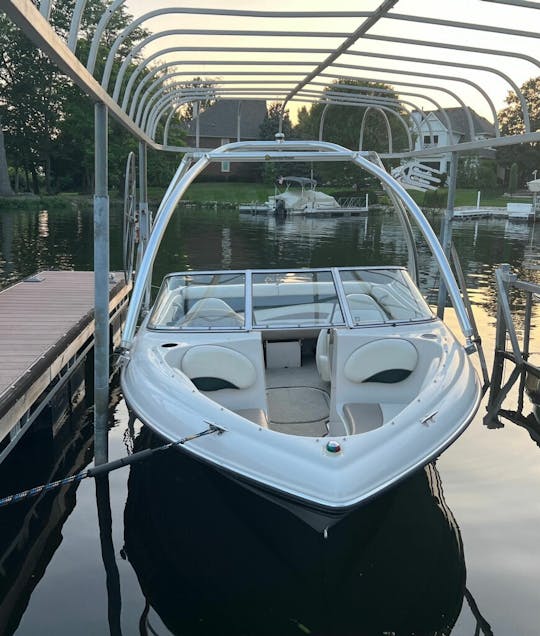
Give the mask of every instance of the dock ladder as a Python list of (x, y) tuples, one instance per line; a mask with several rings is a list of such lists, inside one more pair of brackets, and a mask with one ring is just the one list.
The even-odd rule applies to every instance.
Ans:
[[(513, 274), (508, 264), (502, 264), (495, 272), (498, 300), (495, 345), (495, 352), (491, 383), (491, 388), (484, 423), (490, 428), (499, 428), (503, 426), (497, 415), (507, 395), (516, 382), (520, 380), (520, 389), (519, 394), (522, 398), (526, 384), (529, 389), (540, 388), (540, 367), (529, 362), (532, 312), (533, 302), (540, 300), (540, 285), (517, 279), (517, 275)], [(513, 319), (509, 298), (512, 290), (519, 290), (525, 293), (525, 310), (523, 324), (523, 336), (520, 343)], [(505, 361), (511, 362), (514, 366), (507, 380), (503, 382)], [(510, 349), (506, 348), (509, 341)]]

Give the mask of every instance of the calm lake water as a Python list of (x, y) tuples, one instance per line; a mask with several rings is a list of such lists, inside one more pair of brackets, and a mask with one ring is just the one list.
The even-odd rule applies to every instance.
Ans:
[[(435, 463), (331, 529), (326, 540), (295, 518), (177, 453), (115, 471), (104, 481), (87, 480), (38, 498), (0, 510), (0, 634), (34, 635), (111, 634), (193, 634), (362, 636), (367, 635), (536, 635), (540, 633), (540, 452), (531, 403), (514, 389), (504, 403), (504, 427), (490, 430), (484, 424), (486, 397), (472, 425)], [(203, 268), (285, 267), (404, 263), (405, 248), (396, 219), (376, 210), (366, 218), (273, 220), (226, 211), (179, 209), (168, 230), (155, 269), (155, 285), (167, 271)], [(0, 211), (0, 288), (42, 269), (92, 269), (92, 210)], [(493, 359), (496, 301), (494, 271), (501, 262), (510, 263), (521, 278), (540, 282), (539, 272), (527, 266), (539, 264), (540, 226), (484, 220), (455, 223), (454, 237), (466, 276), (489, 367)], [(67, 400), (56, 400), (50, 415), (58, 421), (53, 438), (44, 434), (23, 443), (0, 469), (0, 496), (81, 471), (92, 462), (92, 416), (89, 397), (70, 410)], [(154, 442), (137, 423), (131, 430), (119, 387), (113, 386), (110, 413), (110, 457), (115, 458)], [(111, 269), (121, 269), (120, 210), (111, 210)], [(426, 250), (421, 250), (422, 289), (433, 301), (439, 283)], [(540, 333), (536, 308), (531, 349), (539, 359)], [(515, 297), (516, 315), (522, 317), (521, 299)], [(74, 379), (74, 387), (83, 386), (83, 372)], [(438, 232), (440, 216), (429, 217)]]

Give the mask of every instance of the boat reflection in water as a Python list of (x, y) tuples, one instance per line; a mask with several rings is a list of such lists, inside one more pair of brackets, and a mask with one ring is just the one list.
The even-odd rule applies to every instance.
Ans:
[[(352, 512), (346, 519), (332, 528), (326, 539), (286, 510), (235, 484), (184, 454), (166, 452), (131, 467), (125, 513), (125, 551), (148, 602), (173, 634), (240, 634), (261, 635), (312, 634), (329, 635), (414, 634), (426, 636), (449, 634), (461, 611), (465, 592), (466, 571), (459, 528), (444, 501), (436, 466), (429, 465), (370, 503)], [(136, 439), (136, 447), (147, 446), (149, 435), (145, 428)], [(141, 633), (153, 633), (150, 626), (141, 620)]]

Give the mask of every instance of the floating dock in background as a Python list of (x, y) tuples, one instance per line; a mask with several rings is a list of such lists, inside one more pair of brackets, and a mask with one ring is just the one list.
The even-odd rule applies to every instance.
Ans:
[[(84, 358), (93, 345), (94, 331), (94, 273), (90, 271), (43, 271), (0, 292), (0, 463), (4, 459), (37, 417), (57, 387)], [(125, 282), (123, 273), (111, 273), (109, 287), (109, 310), (111, 329), (111, 345), (117, 344), (131, 286)]]
[(471, 206), (467, 207), (459, 207), (454, 209), (453, 218), (459, 220), (487, 218), (503, 218), (509, 220), (531, 222), (535, 220), (535, 215), (539, 214), (534, 204), (524, 203), (509, 203), (504, 207), (475, 207)]

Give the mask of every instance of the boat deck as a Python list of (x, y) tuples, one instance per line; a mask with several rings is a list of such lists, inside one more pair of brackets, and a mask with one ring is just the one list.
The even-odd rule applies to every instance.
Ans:
[(269, 428), (281, 432), (306, 436), (322, 437), (328, 434), (327, 423), (329, 419), (330, 407), (329, 384), (322, 381), (318, 372), (314, 358), (302, 360), (302, 366), (297, 368), (279, 368), (266, 370), (266, 378), (269, 424)]

